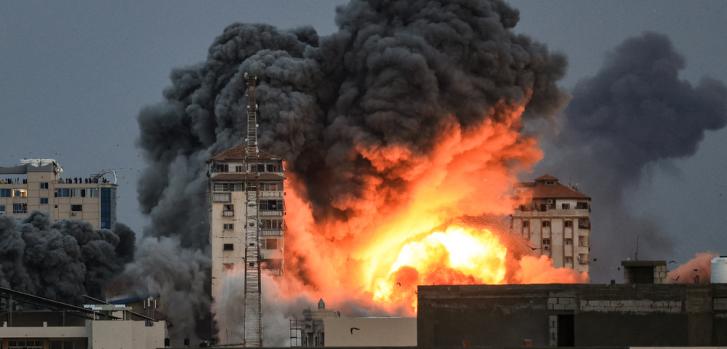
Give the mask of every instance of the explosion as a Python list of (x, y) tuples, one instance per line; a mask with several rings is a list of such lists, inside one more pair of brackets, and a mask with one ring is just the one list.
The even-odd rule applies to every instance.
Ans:
[[(314, 219), (309, 205), (294, 192), (289, 192), (286, 201), (289, 214), (286, 220), (288, 231), (286, 252), (288, 257), (286, 279), (305, 277), (301, 285), (293, 288), (296, 295), (302, 290), (338, 303), (354, 300), (390, 313), (413, 314), (416, 309), (416, 285), (449, 284), (478, 284), (584, 282), (588, 277), (569, 270), (552, 268), (549, 259), (529, 256), (525, 241), (506, 233), (502, 227), (478, 223), (475, 218), (485, 215), (508, 215), (518, 203), (512, 192), (517, 173), (526, 169), (541, 158), (541, 154), (536, 141), (520, 132), (524, 106), (499, 103), (480, 125), (465, 130), (451, 118), (443, 118), (445, 131), (430, 153), (415, 155), (408, 148), (397, 146), (370, 148), (358, 144), (355, 148), (381, 173), (394, 174), (402, 180), (395, 190), (382, 186), (379, 178), (368, 178), (367, 189), (359, 202), (348, 202), (344, 204), (360, 208), (344, 220), (331, 219), (322, 221)], [(535, 274), (524, 271), (525, 267), (539, 270)], [(294, 175), (288, 185), (296, 188)]]

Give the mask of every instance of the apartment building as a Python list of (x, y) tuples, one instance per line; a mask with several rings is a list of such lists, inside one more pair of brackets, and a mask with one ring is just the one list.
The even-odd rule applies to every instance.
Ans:
[(258, 229), (259, 235), (260, 267), (275, 274), (282, 274), (284, 242), (284, 176), (282, 159), (260, 151), (255, 159), (247, 158), (244, 144), (223, 151), (211, 158), (209, 170), (210, 176), (210, 239), (212, 251), (212, 292), (215, 296), (226, 271), (237, 268), (244, 271), (246, 239), (246, 231)]
[(561, 184), (557, 178), (549, 175), (544, 175), (531, 182), (522, 183), (516, 189), (517, 196), (524, 201), (513, 213), (511, 223), (511, 232), (520, 235), (530, 243), (530, 247), (538, 254), (550, 256), (554, 266), (570, 268), (580, 272), (589, 272), (589, 259), (591, 226), (590, 222), (591, 198), (572, 187)]
[(72, 220), (81, 220), (89, 223), (96, 229), (111, 229), (116, 221), (116, 195), (117, 185), (114, 179), (107, 179), (104, 174), (96, 174), (85, 177), (61, 177), (63, 170), (57, 161), (52, 159), (27, 159), (21, 161), (18, 166), (0, 167), (0, 216), (8, 216), (20, 219), (26, 218), (30, 213), (37, 211), (47, 214), (52, 221), (67, 219)]

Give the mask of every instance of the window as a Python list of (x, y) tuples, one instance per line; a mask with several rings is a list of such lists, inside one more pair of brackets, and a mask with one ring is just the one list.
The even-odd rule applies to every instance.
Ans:
[(259, 204), (259, 208), (260, 210), (271, 211), (282, 211), (283, 209), (283, 201), (281, 200), (260, 200)]
[(530, 224), (529, 225), (530, 221), (524, 220), (522, 223), (523, 228), (529, 228)]
[(5, 205), (0, 205), (0, 216), (5, 215), (5, 211), (6, 211)]
[(570, 204), (568, 203), (562, 203), (561, 206), (563, 210), (567, 210), (570, 209)]
[(86, 189), (80, 189), (80, 196), (82, 197), (86, 197)]
[(234, 230), (234, 224), (230, 223), (231, 224), (223, 224), (223, 229), (226, 230)]
[(274, 239), (265, 239), (265, 249), (272, 250), (276, 250), (278, 247), (278, 239)]
[(27, 213), (27, 203), (14, 203), (13, 206), (13, 212), (14, 214), (18, 214)]
[(223, 208), (223, 216), (226, 217), (233, 217), (234, 215), (234, 205), (232, 204), (225, 204)]
[(587, 218), (582, 218), (578, 220), (578, 227), (583, 229), (587, 229), (590, 228), (590, 220)]
[(588, 256), (585, 254), (579, 254), (578, 256), (578, 260), (580, 264), (588, 264)]
[(44, 197), (41, 197), (40, 200), (40, 204), (43, 205), (47, 205), (48, 203), (48, 198)]
[(0, 189), (0, 197), (11, 197), (11, 190), (9, 189)]
[(588, 245), (587, 237), (582, 235), (580, 236), (578, 236), (578, 246), (581, 247), (587, 247)]
[(565, 220), (567, 221), (564, 221), (564, 227), (568, 228), (572, 228), (573, 226), (573, 221), (569, 220)]
[(539, 211), (547, 211), (547, 205), (543, 204), (540, 204), (539, 207)]
[(589, 209), (589, 207), (588, 202), (578, 202), (576, 205), (576, 209)]
[(564, 238), (564, 244), (567, 246), (571, 246), (573, 242), (574, 241), (570, 238), (566, 238), (565, 240)]
[(545, 228), (550, 227), (550, 221), (544, 220), (546, 221), (542, 221), (542, 227)]
[(236, 165), (235, 168), (235, 172), (238, 172), (239, 173), (243, 172), (243, 166), (241, 165)]
[(26, 190), (16, 189), (14, 192), (13, 196), (15, 197), (19, 197), (23, 198), (27, 197), (27, 192)]
[(89, 197), (94, 198), (98, 197), (99, 189), (95, 188), (90, 188), (86, 190), (88, 191)]
[(215, 164), (213, 168), (213, 172), (229, 172), (229, 168), (228, 164)]
[(231, 195), (228, 191), (228, 193), (219, 193), (215, 192), (214, 194), (213, 192), (213, 202), (219, 202), (226, 203), (231, 201)]
[(277, 166), (274, 164), (268, 164), (267, 167), (267, 172), (278, 172), (278, 166)]
[(71, 205), (71, 211), (74, 212), (81, 212), (82, 210), (82, 205)]
[(550, 248), (550, 239), (548, 238), (544, 238), (546, 239), (542, 239), (542, 246), (543, 250), (549, 250)]
[(243, 184), (241, 183), (214, 183), (213, 187), (213, 191), (220, 192), (242, 191), (243, 189)]
[(47, 182), (41, 182), (39, 183), (40, 185), (40, 189), (48, 189), (49, 187), (49, 183)]
[(564, 262), (567, 264), (573, 264), (573, 257), (569, 256), (565, 256), (564, 258)]
[(227, 244), (223, 244), (223, 251), (232, 251), (234, 250), (234, 246), (233, 244), (225, 243)]
[(262, 191), (277, 191), (282, 190), (280, 183), (270, 182), (266, 183), (261, 183), (259, 184), (261, 192)]
[(272, 219), (262, 219), (260, 223), (260, 224), (261, 229), (282, 229), (283, 225), (283, 221), (282, 220)]
[(265, 164), (258, 164), (254, 167), (256, 167), (256, 172), (265, 172)]

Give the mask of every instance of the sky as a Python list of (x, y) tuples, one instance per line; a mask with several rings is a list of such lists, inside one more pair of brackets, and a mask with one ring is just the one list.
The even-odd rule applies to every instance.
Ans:
[[(141, 107), (160, 101), (172, 68), (202, 62), (213, 39), (232, 22), (262, 22), (285, 28), (311, 24), (322, 35), (334, 32), (334, 8), (345, 1), (189, 1), (29, 1), (0, 1), (0, 150), (0, 165), (14, 165), (22, 158), (54, 158), (60, 161), (67, 176), (85, 176), (103, 169), (115, 169), (119, 177), (118, 218), (138, 232), (146, 223), (136, 202), (136, 181), (144, 165), (135, 143), (138, 136), (136, 117)], [(568, 90), (581, 78), (594, 74), (601, 66), (605, 53), (626, 38), (649, 30), (666, 34), (688, 61), (682, 77), (695, 82), (705, 75), (727, 82), (727, 1), (609, 1), (563, 0), (539, 1), (508, 1), (521, 12), (521, 20), (515, 31), (529, 35), (569, 57), (568, 73), (561, 83)], [(727, 160), (722, 151), (727, 145), (727, 129), (707, 134), (696, 156), (652, 167), (638, 189), (627, 196), (634, 211), (658, 219), (676, 244), (675, 255), (664, 259), (686, 260), (697, 251), (710, 250), (727, 254), (727, 240), (723, 236), (727, 221), (724, 199), (727, 195)]]

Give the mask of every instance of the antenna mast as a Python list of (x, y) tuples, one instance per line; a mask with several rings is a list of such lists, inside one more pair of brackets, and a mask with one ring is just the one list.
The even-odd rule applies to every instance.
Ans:
[(246, 107), (247, 119), (247, 135), (245, 142), (246, 157), (257, 157), (259, 151), (257, 141), (257, 117), (258, 105), (256, 102), (255, 89), (258, 78), (245, 72), (244, 77), (246, 81), (248, 102)]
[[(260, 258), (259, 238), (258, 195), (256, 178), (245, 180), (246, 207), (245, 246), (244, 323), (244, 347), (262, 347), (261, 295)], [(257, 144), (257, 114), (258, 106), (255, 100), (255, 87), (258, 77), (245, 73), (244, 77), (246, 81), (248, 102), (247, 107), (247, 137), (245, 141), (245, 156), (246, 162), (253, 160), (252, 164), (248, 163), (250, 174), (257, 174), (257, 170), (251, 170), (258, 165), (253, 161), (258, 158), (259, 152)]]

